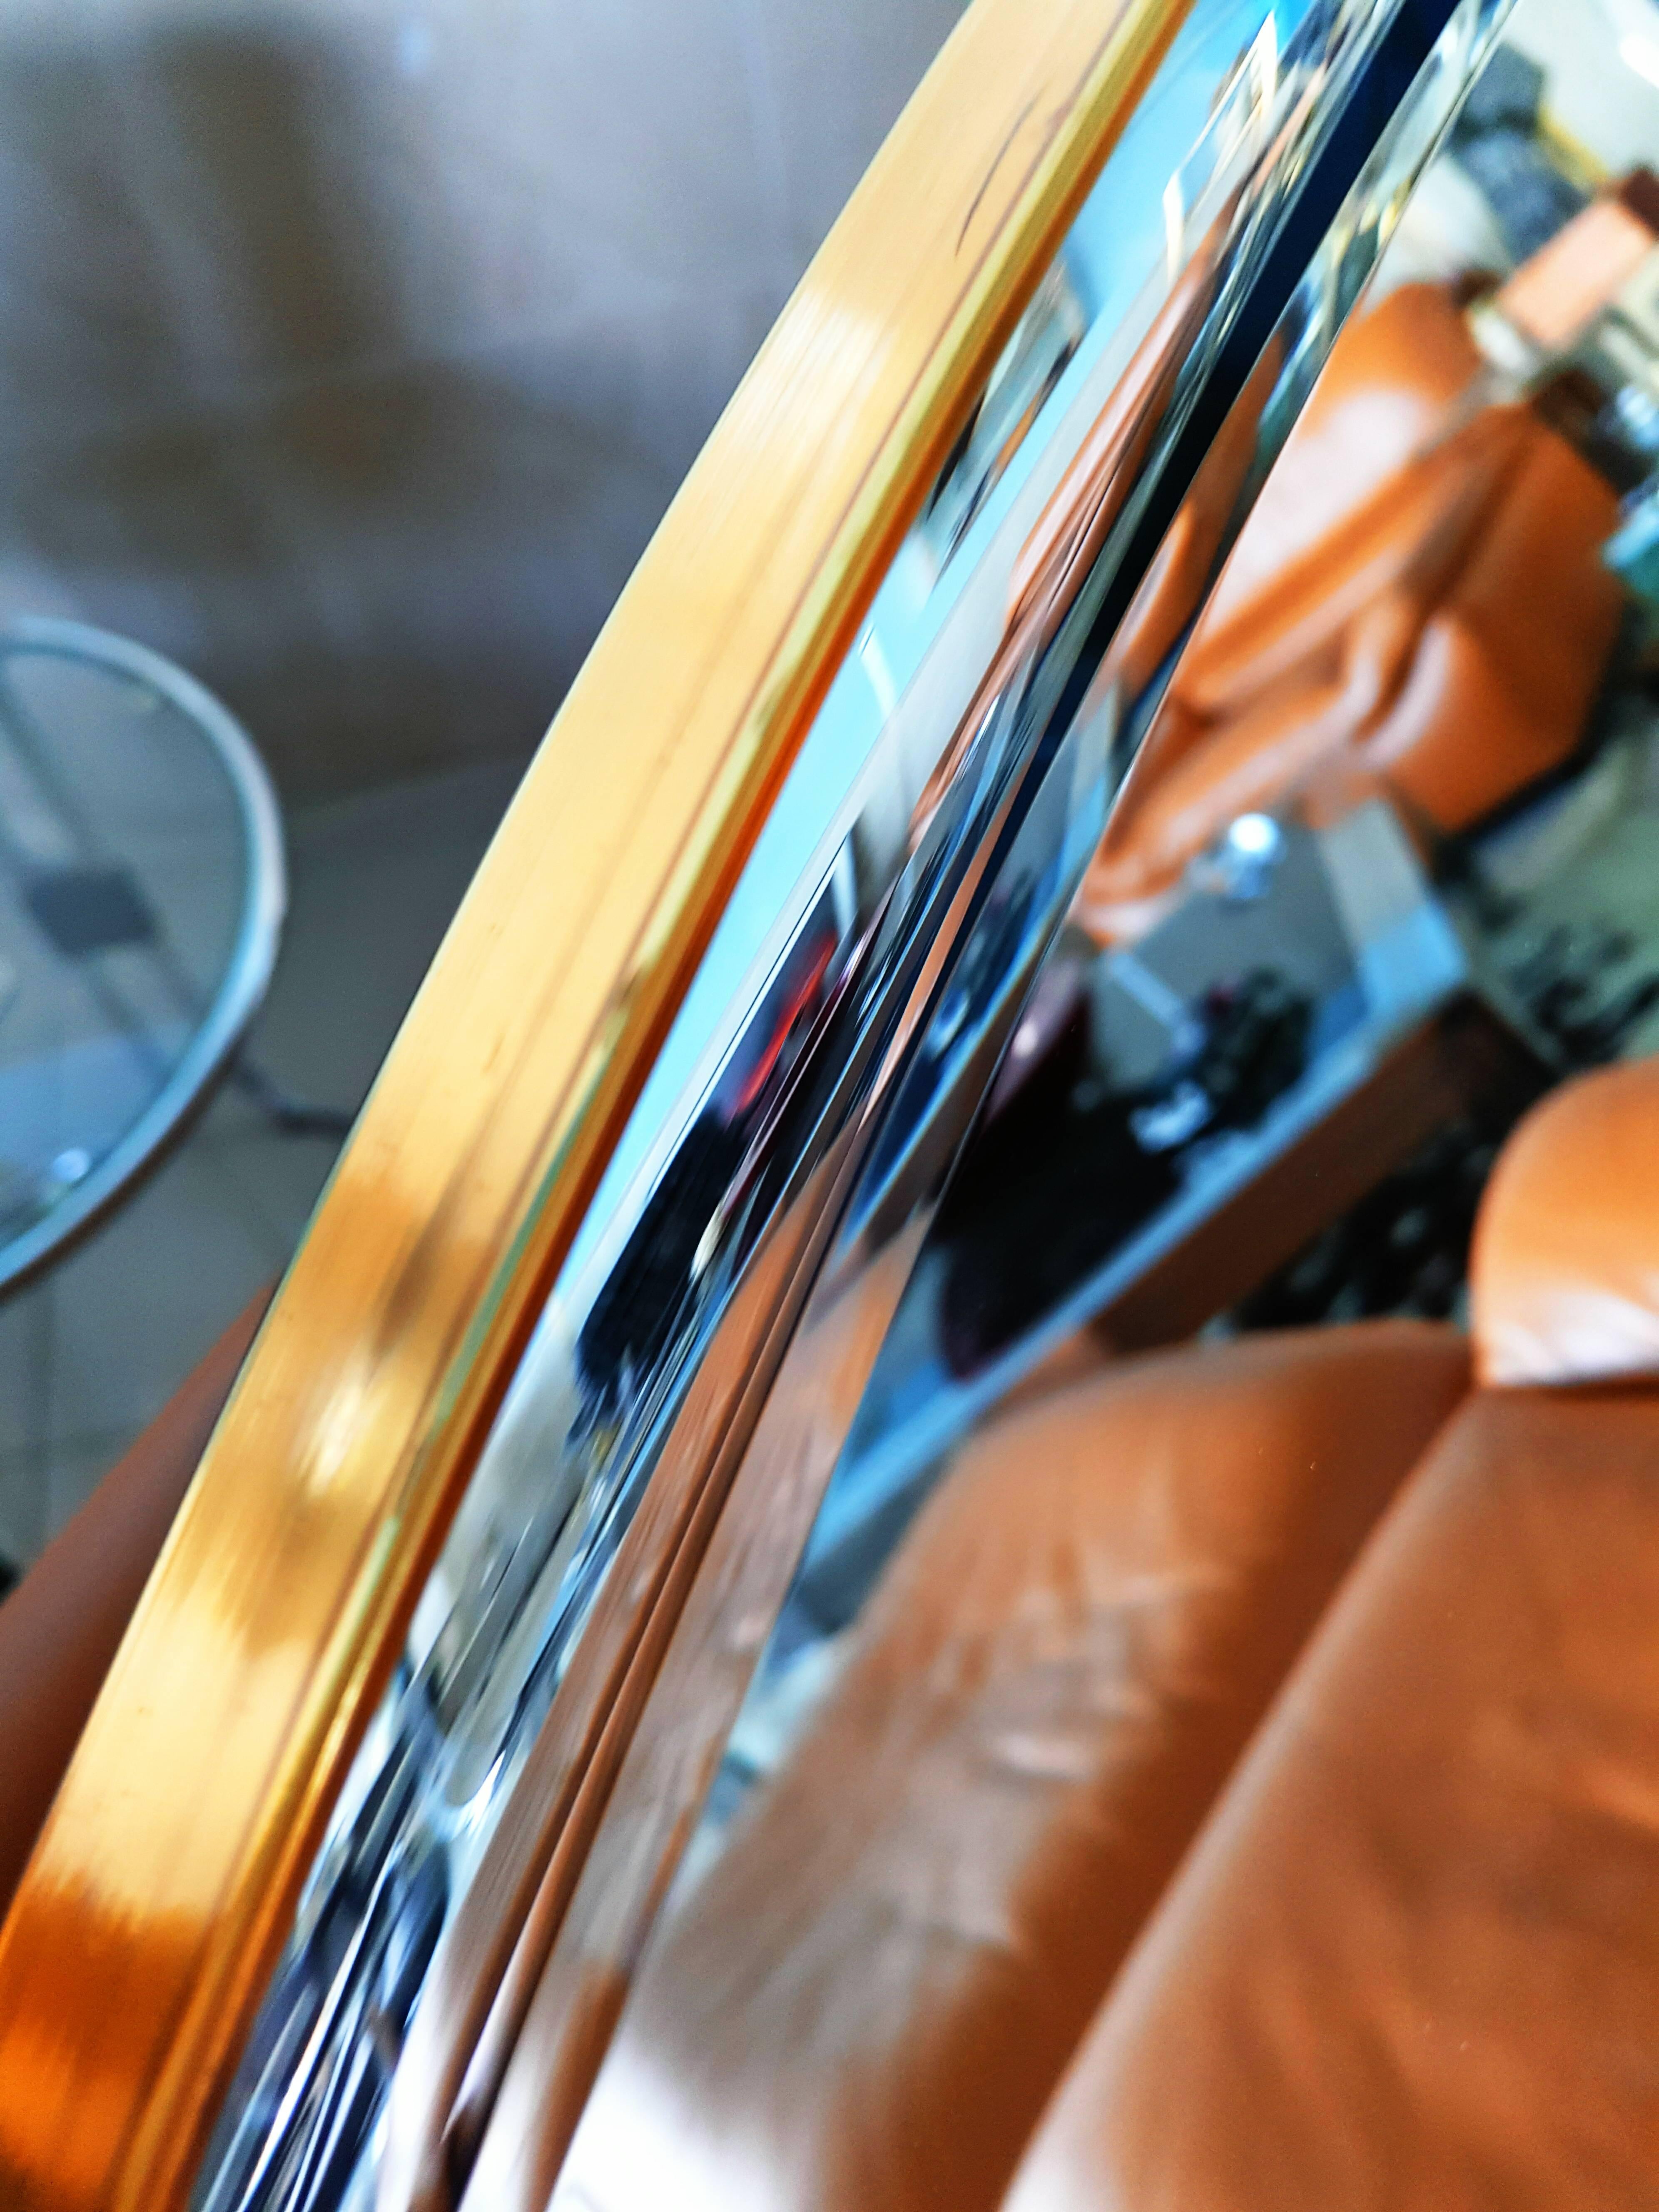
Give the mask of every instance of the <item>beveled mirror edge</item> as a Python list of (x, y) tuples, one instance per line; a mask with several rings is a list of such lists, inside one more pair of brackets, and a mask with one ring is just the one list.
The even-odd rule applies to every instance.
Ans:
[(213, 1441), (109, 1680), (0, 1941), (0, 2176), (9, 2200), (33, 2206), (178, 2203), (326, 1812), (517, 1354), (744, 855), (875, 585), (966, 407), (1185, 9), (1179, 0), (978, 0), (912, 102), (711, 437), (556, 720), (417, 999)]

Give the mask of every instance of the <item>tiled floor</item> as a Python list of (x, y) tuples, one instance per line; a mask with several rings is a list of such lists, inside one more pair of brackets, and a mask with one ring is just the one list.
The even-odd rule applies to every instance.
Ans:
[[(0, 1555), (25, 1564), (40, 1550), (248, 1298), (290, 1255), (333, 1161), (331, 1143), (278, 1133), (242, 1095), (227, 1087), (179, 1152), (99, 1235), (36, 1287), (0, 1308)], [(290, 911), (275, 982), (250, 1048), (283, 1088), (309, 1101), (354, 1108), (362, 1099), (520, 773), (492, 763), (304, 811), (289, 821)]]

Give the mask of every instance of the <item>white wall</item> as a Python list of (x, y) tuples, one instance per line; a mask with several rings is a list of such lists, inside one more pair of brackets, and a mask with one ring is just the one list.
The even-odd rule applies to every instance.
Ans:
[(180, 657), (243, 714), (290, 796), (337, 791), (534, 743), (660, 512), (798, 275), (961, 9), (956, 0), (0, 0), (0, 618), (18, 609), (76, 611)]
[(1615, 175), (1640, 164), (1652, 165), (1652, 149), (1659, 139), (1659, 84), (1614, 58), (1621, 40), (1631, 40), (1644, 55), (1659, 60), (1659, 6), (1652, 0), (1520, 0), (1510, 27), (1508, 39), (1546, 70), (1545, 107), (1552, 118)]

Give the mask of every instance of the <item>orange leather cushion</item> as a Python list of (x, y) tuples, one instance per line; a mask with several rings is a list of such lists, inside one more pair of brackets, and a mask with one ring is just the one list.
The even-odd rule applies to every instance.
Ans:
[(1482, 369), (1481, 357), (1453, 298), (1438, 285), (1420, 283), (1400, 288), (1355, 318), (1346, 328), (1261, 495), (1216, 591), (1207, 621), (1224, 626), (1294, 563), (1305, 557), (1423, 449)]
[(1443, 597), (1486, 526), (1538, 425), (1521, 410), (1493, 408), (1386, 477), (1366, 500), (1301, 555), (1265, 579), (1246, 603), (1224, 613), (1212, 602), (1174, 680), (1173, 690), (1194, 711), (1218, 722), (1248, 708), (1273, 687), (1316, 677), (1341, 657), (1346, 631), (1385, 595), (1425, 613)]
[(1659, 1063), (1649, 1060), (1583, 1078), (1550, 1095), (1525, 1121), (1504, 1147), (1483, 1201), (1471, 1260), (1472, 1317), (1480, 1379), (1492, 1384), (1559, 1383), (1659, 1373)]
[(993, 2207), (1086, 2021), (1283, 1674), (1398, 1481), (1463, 1395), (1467, 1352), (1454, 1331), (1395, 1322), (1182, 1351), (1126, 1363), (1015, 1412), (965, 1449), (890, 1566), (830, 1703), (648, 1960), (568, 2159), (558, 2199), (598, 2212), (720, 2212)]
[[(1294, 682), (1268, 694), (1234, 721), (1217, 727), (1204, 726), (1177, 762), (1166, 744), (1158, 777), (1126, 794), (1121, 811), (1090, 865), (1078, 897), (1077, 919), (1108, 942), (1141, 933), (1135, 916), (1156, 911), (1145, 903), (1176, 882), (1186, 863), (1242, 812), (1273, 810), (1290, 793), (1310, 785), (1349, 750), (1352, 734), (1380, 705), (1416, 638), (1422, 613), (1410, 603), (1386, 594), (1364, 611), (1341, 643), (1345, 658), (1323, 684)], [(1182, 702), (1170, 700), (1158, 716), (1159, 723), (1182, 713)]]
[(11, 1898), (149, 1575), (270, 1297), (268, 1289), (255, 1297), (0, 1607), (0, 1917)]
[(1620, 619), (1620, 591), (1598, 556), (1618, 517), (1613, 492), (1569, 446), (1527, 410), (1488, 405), (1460, 424), (1456, 402), (1470, 388), (1479, 358), (1449, 295), (1422, 284), (1401, 289), (1347, 329), (1235, 548), (1127, 781), (1079, 897), (1079, 919), (1106, 942), (1140, 933), (1186, 866), (1243, 810), (1279, 808), (1319, 788), (1389, 788), (1412, 815), (1447, 833), (1467, 828), (1567, 758), (1577, 742)]
[(1401, 1496), (1304, 1656), (1068, 2071), (1006, 2201), (1014, 2212), (1628, 2212), (1659, 2196), (1659, 1394), (1498, 1393), (1475, 1397)]
[(1621, 592), (1599, 551), (1617, 525), (1618, 504), (1612, 489), (1565, 441), (1540, 425), (1528, 440), (1516, 474), (1419, 644), (1413, 674), (1393, 710), (1362, 742), (1360, 757), (1413, 808), (1443, 830), (1461, 831), (1568, 758), (1579, 740), (1620, 620)]

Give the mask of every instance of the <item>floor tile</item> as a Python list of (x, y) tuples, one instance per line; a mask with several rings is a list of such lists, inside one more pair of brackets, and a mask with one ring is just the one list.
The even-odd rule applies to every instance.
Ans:
[[(0, 1307), (0, 1554), (32, 1559), (258, 1289), (283, 1270), (337, 1157), (333, 1141), (280, 1133), (252, 1098), (227, 1084), (183, 1144), (100, 1231), (39, 1284)], [(289, 824), (291, 910), (273, 987), (250, 1047), (274, 1082), (311, 1102), (355, 1109), (369, 1085), (519, 778), (516, 769), (468, 770), (301, 812)]]
[(54, 1536), (82, 1506), (134, 1440), (137, 1429), (125, 1429), (110, 1435), (53, 1444), (45, 1498), (46, 1536)]
[(46, 1339), (52, 1313), (44, 1291), (37, 1290), (19, 1295), (0, 1306), (0, 1462), (11, 1461), (49, 1435), (50, 1349)]
[(24, 1455), (9, 1462), (0, 1462), (0, 1559), (12, 1565), (26, 1564), (36, 1555), (51, 1533), (49, 1522), (50, 1466)]
[(149, 1420), (255, 1291), (278, 1273), (287, 1255), (211, 1152), (185, 1146), (94, 1239), (57, 1270), (51, 1287), (57, 1306), (50, 1401), (53, 1438), (73, 1438)]

